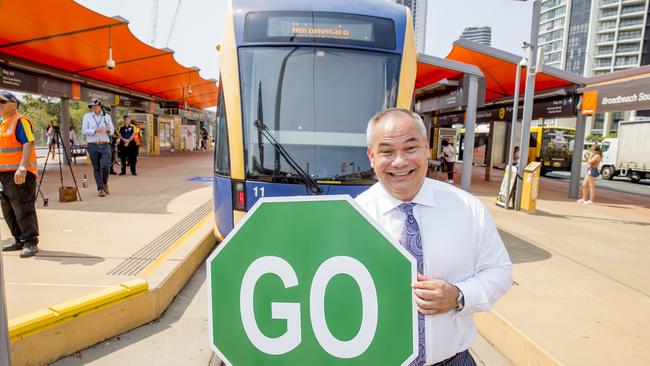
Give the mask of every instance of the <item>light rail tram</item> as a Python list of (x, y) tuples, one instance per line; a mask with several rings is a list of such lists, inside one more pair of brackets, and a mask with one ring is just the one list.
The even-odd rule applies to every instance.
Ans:
[(416, 70), (416, 58), (411, 14), (408, 8), (390, 2), (365, 0), (291, 1), (232, 0), (224, 22), (224, 31), (220, 46), (220, 73), (214, 167), (214, 208), (217, 234), (222, 240), (260, 197), (330, 194), (349, 194), (354, 197), (375, 183), (375, 177), (367, 157), (366, 124), (377, 111), (390, 107), (411, 109)]

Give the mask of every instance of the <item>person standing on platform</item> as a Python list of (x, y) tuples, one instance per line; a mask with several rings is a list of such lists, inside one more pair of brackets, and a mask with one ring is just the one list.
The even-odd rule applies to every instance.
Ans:
[(443, 147), (442, 151), (447, 167), (448, 180), (447, 183), (453, 184), (454, 182), (453, 178), (454, 172), (454, 167), (456, 159), (456, 152), (452, 144), (451, 144), (445, 139), (440, 143)]
[(418, 357), (411, 365), (441, 365), (455, 366), (476, 365), (468, 350), (477, 335), (472, 313), (489, 311), (492, 305), (508, 291), (512, 283), (512, 265), (507, 252), (488, 211), (476, 197), (456, 187), (426, 178), (428, 145), (425, 125), (417, 114), (403, 109), (392, 108), (378, 113), (369, 121), (367, 129), (368, 156), (379, 182), (354, 199), (388, 234), (406, 248), (417, 261), (417, 281), (412, 284), (414, 296), (418, 311), (419, 349)]
[(594, 145), (592, 148), (591, 153), (587, 161), (588, 168), (587, 170), (587, 174), (584, 179), (582, 187), (582, 197), (576, 202), (583, 204), (593, 204), (595, 200), (596, 194), (596, 178), (598, 177), (599, 173), (598, 167), (602, 159), (602, 151), (598, 145)]
[(30, 120), (16, 111), (20, 101), (9, 91), (0, 91), (0, 114), (3, 120), (0, 126), (0, 203), (3, 215), (15, 242), (2, 248), (2, 251), (14, 251), (21, 250), (20, 257), (24, 258), (33, 256), (38, 252), (39, 230), (35, 207), (36, 193), (37, 165), (32, 124)]
[(111, 120), (110, 116), (105, 113), (101, 101), (96, 98), (92, 98), (89, 102), (87, 106), (93, 110), (85, 114), (82, 123), (82, 133), (86, 136), (87, 142), (87, 150), (93, 166), (93, 172), (98, 191), (98, 196), (103, 197), (110, 192), (108, 186), (109, 170), (111, 162), (110, 134), (114, 133), (115, 129)]
[(138, 146), (135, 140), (137, 134), (136, 127), (131, 122), (131, 120), (128, 115), (124, 115), (124, 125), (119, 128), (120, 150), (122, 151), (121, 158), (121, 171), (119, 175), (126, 175), (126, 168), (127, 158), (130, 169), (132, 175), (137, 175), (136, 171), (137, 155)]

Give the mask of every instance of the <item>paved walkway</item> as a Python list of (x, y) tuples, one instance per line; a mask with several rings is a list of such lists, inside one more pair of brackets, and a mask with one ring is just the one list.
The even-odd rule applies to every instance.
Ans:
[(558, 360), (568, 365), (650, 365), (650, 197), (599, 189), (597, 204), (585, 206), (567, 198), (568, 183), (552, 179), (541, 178), (537, 215), (531, 215), (504, 209), (495, 205), (495, 197), (503, 173), (494, 169), (491, 182), (482, 182), (484, 168), (474, 168), (472, 190), (490, 210), (506, 244), (514, 264), (514, 287), (496, 306), (495, 310)]
[[(36, 257), (24, 259), (18, 258), (18, 252), (3, 252), (9, 319), (79, 296), (134, 279), (137, 273), (123, 274), (115, 270), (120, 264), (207, 201), (212, 197), (211, 183), (187, 180), (196, 177), (211, 177), (211, 152), (190, 152), (158, 157), (141, 156), (138, 164), (139, 176), (110, 176), (109, 183), (111, 194), (106, 197), (98, 197), (91, 166), (82, 163), (72, 166), (81, 191), (82, 201), (63, 203), (58, 202), (58, 189), (60, 185), (59, 165), (54, 166), (46, 172), (43, 183), (44, 196), (49, 199), (49, 207), (43, 207), (43, 200), (39, 197), (37, 203), (37, 211), (40, 227), (40, 251)], [(0, 224), (3, 244), (12, 239), (3, 219)], [(73, 186), (69, 170), (64, 166), (64, 185)], [(81, 183), (84, 173), (88, 178), (88, 188), (82, 188)]]

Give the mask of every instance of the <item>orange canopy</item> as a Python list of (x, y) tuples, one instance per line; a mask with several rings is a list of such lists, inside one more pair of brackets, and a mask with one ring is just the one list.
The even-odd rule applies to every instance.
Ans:
[[(0, 10), (0, 53), (68, 72), (86, 79), (92, 79), (168, 100), (186, 101), (189, 105), (199, 108), (216, 107), (218, 90), (215, 80), (205, 80), (199, 74), (199, 69), (184, 67), (175, 61), (172, 50), (154, 48), (140, 41), (130, 32), (127, 21), (118, 17), (110, 18), (94, 12), (70, 0), (3, 0)], [(112, 49), (112, 56), (117, 66), (111, 70), (105, 67), (109, 54), (109, 45)]]
[[(477, 66), (486, 77), (486, 92), (485, 97), (487, 101), (514, 96), (516, 73), (516, 65), (521, 61), (521, 57), (487, 46), (471, 41), (461, 39), (454, 42), (453, 47), (446, 59)], [(547, 66), (543, 66), (541, 72), (537, 73), (535, 84), (535, 93), (543, 92), (569, 86), (583, 84), (583, 76)], [(525, 83), (525, 68), (521, 71), (520, 88), (520, 93), (524, 93)]]

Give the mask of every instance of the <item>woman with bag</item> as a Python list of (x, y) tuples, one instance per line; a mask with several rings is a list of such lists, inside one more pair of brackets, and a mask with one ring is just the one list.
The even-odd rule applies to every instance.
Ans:
[(591, 153), (587, 162), (588, 167), (587, 174), (583, 182), (582, 189), (583, 194), (581, 199), (576, 202), (586, 204), (592, 204), (595, 199), (596, 195), (596, 184), (595, 180), (599, 173), (598, 167), (602, 158), (602, 153), (600, 147), (597, 145), (593, 145)]

